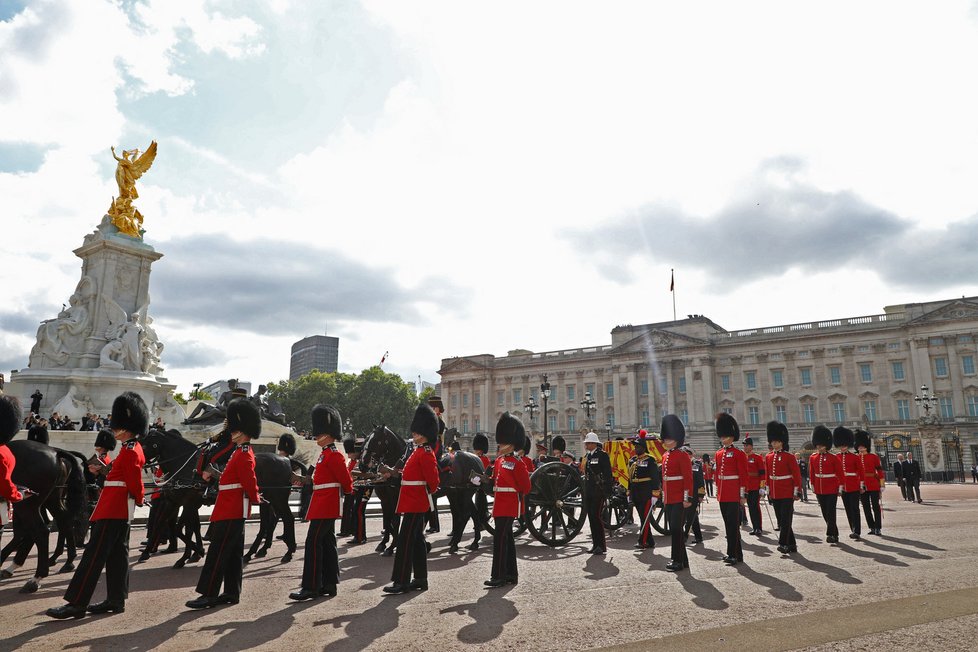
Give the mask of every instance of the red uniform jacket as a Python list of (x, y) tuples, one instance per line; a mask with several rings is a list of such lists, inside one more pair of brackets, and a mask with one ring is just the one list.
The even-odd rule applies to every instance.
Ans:
[(510, 454), (497, 458), (493, 466), (494, 490), (494, 500), (492, 512), (492, 517), (510, 517), (515, 518), (521, 515), (523, 511), (523, 497), (529, 493), (531, 487), (527, 467), (515, 455)]
[(802, 481), (799, 466), (794, 455), (783, 451), (772, 451), (766, 456), (765, 465), (768, 491), (771, 499), (777, 499), (792, 498), (796, 493), (800, 494)]
[(346, 467), (349, 472), (351, 472), (355, 469), (358, 464), (358, 460), (353, 459), (349, 459), (347, 462)]
[(862, 487), (867, 491), (878, 491), (883, 483), (882, 482), (885, 476), (880, 459), (876, 454), (870, 453), (858, 454), (860, 463), (860, 471), (862, 483)]
[(10, 502), (15, 502), (20, 501), (23, 497), (11, 480), (12, 473), (15, 466), (15, 459), (13, 454), (6, 445), (0, 445), (0, 499)]
[(123, 443), (118, 455), (107, 475), (97, 504), (90, 521), (105, 520), (132, 520), (131, 507), (143, 504), (144, 492), (141, 472), (146, 460), (140, 444), (134, 438)]
[(665, 452), (661, 462), (662, 489), (663, 495), (663, 504), (673, 504), (680, 503), (690, 499), (693, 491), (693, 483), (691, 459), (687, 453), (673, 449)]
[(746, 488), (747, 491), (757, 491), (765, 482), (765, 458), (756, 453), (752, 453), (747, 456), (748, 471), (747, 475)]
[[(157, 481), (163, 478), (164, 473), (161, 467), (156, 467), (153, 473), (154, 477)], [(158, 499), (161, 495), (161, 488), (156, 488), (150, 497), (154, 500)]]
[(535, 463), (532, 459), (525, 455), (518, 458), (521, 459), (526, 468), (529, 473), (533, 473), (536, 467)]
[(747, 455), (741, 450), (731, 446), (718, 449), (715, 458), (716, 473), (715, 480), (717, 488), (716, 493), (718, 502), (738, 502), (745, 495), (745, 491), (748, 472)]
[(344, 463), (342, 454), (337, 451), (335, 445), (330, 445), (322, 449), (313, 473), (313, 492), (306, 515), (306, 520), (321, 519), (333, 519), (340, 518), (342, 513), (342, 493), (351, 494), (353, 489), (353, 483), (349, 468)]
[(492, 462), (490, 461), (489, 457), (483, 454), (478, 456), (481, 461), (482, 461), (483, 465), (485, 471), (489, 471), (492, 466)]
[(714, 472), (713, 465), (704, 461), (703, 467), (704, 477), (705, 480), (712, 480), (714, 476)]
[(251, 505), (260, 501), (255, 470), (256, 462), (254, 453), (250, 446), (246, 444), (235, 448), (220, 478), (218, 488), (218, 496), (210, 520), (214, 521), (244, 519), (249, 518)]
[(426, 445), (415, 448), (405, 464), (402, 472), (401, 485), (396, 511), (398, 513), (423, 513), (435, 508), (430, 494), (436, 492), (439, 486), (439, 472), (436, 459), (431, 447)]
[(842, 487), (844, 492), (858, 492), (861, 487), (861, 476), (862, 474), (858, 455), (849, 451), (837, 453), (837, 457), (840, 461), (843, 478), (843, 483)]
[(809, 461), (809, 469), (810, 479), (814, 490), (817, 495), (836, 494), (843, 482), (842, 467), (836, 455), (827, 452), (812, 454)]

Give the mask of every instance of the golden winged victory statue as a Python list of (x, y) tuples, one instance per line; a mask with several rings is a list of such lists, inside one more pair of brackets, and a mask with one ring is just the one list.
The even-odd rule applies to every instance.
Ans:
[(141, 228), (144, 216), (132, 205), (132, 200), (138, 198), (135, 183), (152, 165), (157, 153), (157, 141), (152, 141), (146, 151), (142, 153), (137, 149), (129, 150), (123, 150), (121, 158), (116, 155), (114, 147), (110, 148), (117, 163), (115, 176), (119, 189), (119, 196), (113, 200), (108, 213), (112, 218), (112, 223), (123, 233), (132, 237), (141, 239)]

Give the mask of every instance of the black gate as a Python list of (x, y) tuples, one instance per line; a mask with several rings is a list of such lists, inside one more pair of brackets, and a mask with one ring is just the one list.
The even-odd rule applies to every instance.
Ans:
[(965, 482), (963, 458), (959, 435), (950, 432), (942, 435), (942, 444), (944, 459), (944, 470), (935, 472), (925, 471), (924, 453), (918, 431), (892, 431), (874, 441), (878, 454), (883, 462), (888, 482), (895, 482), (893, 467), (898, 455), (903, 454), (905, 459), (908, 453), (912, 453), (914, 459), (920, 463), (924, 481), (939, 482)]

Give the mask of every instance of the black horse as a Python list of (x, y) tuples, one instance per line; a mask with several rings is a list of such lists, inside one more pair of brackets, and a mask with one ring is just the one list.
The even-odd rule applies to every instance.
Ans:
[(2, 580), (11, 577), (14, 571), (23, 565), (31, 548), (37, 546), (37, 569), (34, 577), (26, 583), (20, 592), (29, 593), (37, 591), (43, 578), (47, 577), (51, 561), (49, 557), (49, 532), (41, 514), (45, 510), (51, 513), (60, 533), (66, 537), (68, 559), (61, 572), (72, 570), (77, 548), (82, 546), (88, 531), (89, 512), (86, 499), (86, 489), (82, 464), (75, 455), (67, 451), (56, 449), (36, 441), (18, 440), (7, 444), (17, 462), (11, 478), (16, 485), (28, 488), (35, 493), (13, 505), (13, 522), (14, 538), (0, 553), (1, 564), (13, 550), (17, 551), (13, 562), (0, 573)]
[[(281, 517), (271, 503), (264, 503), (259, 506), (260, 528), (248, 551), (243, 558), (245, 564), (249, 563), (253, 557), (258, 558), (264, 558), (274, 539), (274, 532)], [(306, 466), (296, 460), (286, 457), (282, 457), (290, 462), (291, 471), (299, 475), (306, 475), (308, 470)], [(290, 562), (294, 551), (290, 550), (282, 559), (282, 563)], [(300, 512), (300, 517), (304, 512)]]
[[(174, 564), (174, 568), (181, 568), (188, 560), (197, 562), (204, 553), (200, 528), (199, 509), (202, 503), (203, 481), (196, 472), (198, 457), (202, 454), (202, 449), (185, 439), (176, 431), (161, 432), (154, 430), (140, 440), (148, 463), (156, 460), (166, 475), (162, 493), (167, 506), (161, 513), (161, 518), (171, 518), (181, 506), (183, 511), (178, 522), (178, 535), (186, 545), (184, 555)], [(288, 504), (291, 488), (291, 466), (288, 459), (272, 453), (257, 453), (256, 458), (256, 476), (261, 494), (284, 522), (284, 540), (289, 550), (282, 559), (283, 563), (290, 561), (297, 548), (295, 541), (294, 517)], [(143, 562), (159, 542), (149, 541), (140, 558)]]
[[(385, 426), (381, 425), (375, 428), (365, 441), (359, 465), (360, 472), (378, 472), (380, 464), (394, 468), (404, 456), (408, 446), (407, 442)], [(375, 494), (381, 502), (383, 535), (375, 551), (381, 552), (386, 556), (393, 554), (399, 522), (396, 512), (396, 507), (400, 486), (400, 475), (394, 475), (387, 479), (377, 481), (372, 484)], [(391, 541), (391, 547), (387, 548), (388, 541)]]
[(475, 529), (475, 535), (469, 550), (478, 550), (482, 530), (481, 517), (475, 509), (474, 498), (478, 488), (470, 482), (470, 473), (481, 475), (486, 471), (479, 456), (463, 451), (443, 455), (439, 461), (440, 477), (440, 486), (433, 499), (443, 495), (448, 497), (451, 508), (453, 523), (448, 552), (456, 552), (468, 521), (472, 519)]

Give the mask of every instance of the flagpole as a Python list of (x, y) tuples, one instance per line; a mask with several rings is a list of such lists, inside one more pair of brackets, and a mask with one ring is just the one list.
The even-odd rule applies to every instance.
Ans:
[(673, 321), (675, 322), (677, 317), (676, 314), (676, 306), (674, 284), (674, 269), (671, 269), (671, 280), (670, 289), (672, 293), (673, 310), (674, 316)]

